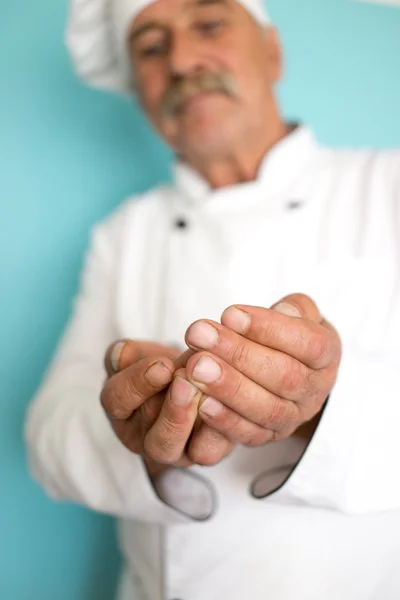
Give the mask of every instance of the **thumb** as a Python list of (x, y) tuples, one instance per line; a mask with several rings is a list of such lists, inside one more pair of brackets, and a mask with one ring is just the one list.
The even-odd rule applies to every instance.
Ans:
[(105, 369), (109, 378), (116, 373), (130, 366), (134, 363), (144, 357), (141, 350), (140, 343), (127, 339), (123, 339), (115, 342), (109, 346), (106, 352), (104, 360)]
[(322, 323), (323, 319), (317, 306), (313, 300), (307, 295), (297, 293), (297, 294), (288, 295), (283, 298), (277, 303), (272, 306), (271, 309), (287, 316), (306, 319), (319, 324)]
[(179, 350), (173, 347), (154, 342), (144, 341), (136, 341), (128, 339), (123, 339), (115, 342), (108, 347), (104, 361), (106, 370), (109, 377), (122, 370), (127, 368), (142, 358), (148, 358), (162, 356), (174, 360), (179, 356)]

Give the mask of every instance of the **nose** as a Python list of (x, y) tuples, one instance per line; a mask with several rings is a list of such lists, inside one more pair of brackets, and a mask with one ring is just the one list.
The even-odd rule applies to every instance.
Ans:
[(192, 76), (204, 70), (201, 57), (197, 43), (186, 32), (175, 32), (170, 44), (168, 60), (169, 58), (169, 72), (172, 77), (179, 77), (177, 78)]

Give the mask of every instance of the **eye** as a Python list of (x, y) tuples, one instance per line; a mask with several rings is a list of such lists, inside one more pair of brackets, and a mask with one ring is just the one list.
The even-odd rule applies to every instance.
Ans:
[(214, 20), (212, 21), (203, 21), (197, 24), (196, 28), (206, 35), (212, 35), (217, 34), (222, 27), (223, 25), (223, 21), (219, 20)]
[(165, 52), (166, 48), (166, 44), (164, 42), (160, 42), (158, 43), (154, 43), (145, 47), (141, 48), (139, 52), (140, 56), (144, 58), (150, 58), (155, 57), (161, 55)]

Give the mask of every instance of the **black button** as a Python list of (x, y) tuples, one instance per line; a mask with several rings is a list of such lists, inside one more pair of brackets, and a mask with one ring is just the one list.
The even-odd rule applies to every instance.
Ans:
[(291, 210), (295, 210), (301, 208), (303, 204), (304, 203), (298, 200), (292, 200), (294, 201), (290, 201), (287, 205), (287, 208)]
[(188, 227), (188, 223), (185, 219), (181, 218), (177, 218), (175, 222), (175, 227), (179, 229), (184, 229)]

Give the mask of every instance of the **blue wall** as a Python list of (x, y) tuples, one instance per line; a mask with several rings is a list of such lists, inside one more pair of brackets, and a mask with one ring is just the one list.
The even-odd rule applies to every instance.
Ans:
[[(163, 162), (168, 153), (155, 139), (131, 103), (84, 89), (72, 75), (62, 41), (66, 0), (2, 0), (0, 23), (0, 342), (0, 600), (105, 600), (111, 598), (118, 567), (112, 521), (76, 507), (52, 504), (27, 476), (21, 432), (25, 408), (37, 385), (67, 318), (89, 229), (95, 220), (112, 210), (126, 194), (146, 188), (169, 173)], [(272, 17), (280, 27), (287, 54), (287, 78), (280, 92), (286, 115), (310, 121), (321, 140), (333, 144), (400, 146), (400, 10), (341, 0), (269, 0)]]

